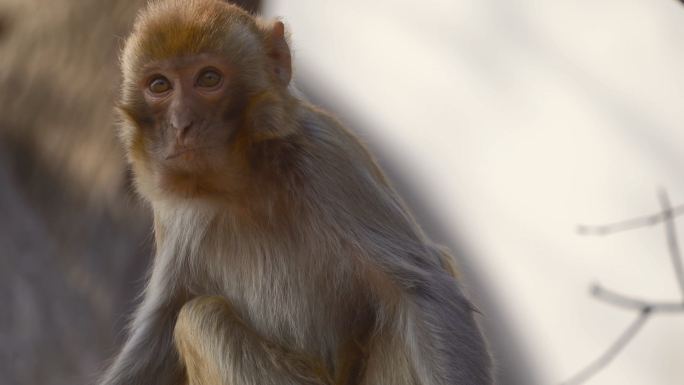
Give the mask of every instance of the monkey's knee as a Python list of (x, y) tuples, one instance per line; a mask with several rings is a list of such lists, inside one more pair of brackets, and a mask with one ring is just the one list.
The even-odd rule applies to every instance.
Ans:
[(220, 346), (221, 336), (220, 327), (232, 313), (231, 308), (224, 298), (204, 296), (195, 298), (184, 305), (179, 312), (174, 331), (174, 341), (181, 360), (185, 366), (189, 385), (217, 385), (226, 383), (221, 378), (218, 362), (221, 358)]
[(174, 337), (177, 344), (204, 340), (208, 333), (212, 334), (216, 327), (222, 324), (226, 319), (231, 317), (232, 313), (230, 306), (224, 298), (213, 296), (202, 296), (193, 299), (185, 304), (179, 312), (174, 331)]

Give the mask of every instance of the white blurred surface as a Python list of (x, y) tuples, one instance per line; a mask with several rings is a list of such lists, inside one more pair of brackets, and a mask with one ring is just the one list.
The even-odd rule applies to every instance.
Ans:
[[(675, 0), (590, 0), (566, 1), (530, 0), (456, 0), (296, 1), (270, 0), (264, 14), (282, 16), (292, 32), (296, 68), (354, 112), (370, 136), (398, 161), (435, 215), (463, 240), (478, 259), (474, 262), (517, 330), (543, 383), (552, 385), (568, 378), (604, 351), (636, 315), (589, 298), (588, 285), (596, 281), (623, 293), (654, 300), (678, 300), (679, 293), (668, 256), (663, 227), (644, 228), (607, 237), (580, 237), (574, 230), (579, 223), (604, 224), (658, 211), (656, 187), (667, 188), (674, 205), (684, 202), (684, 7)], [(672, 385), (684, 383), (684, 315), (655, 315), (625, 351), (589, 384)]]

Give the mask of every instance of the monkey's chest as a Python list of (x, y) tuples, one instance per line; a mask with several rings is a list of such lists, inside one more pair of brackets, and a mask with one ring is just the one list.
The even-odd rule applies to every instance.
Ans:
[(265, 338), (289, 347), (323, 356), (334, 355), (353, 339), (362, 337), (370, 327), (372, 316), (366, 293), (363, 293), (350, 268), (334, 261), (340, 258), (329, 258), (330, 262), (323, 262), (319, 259), (284, 255), (255, 255), (226, 258), (225, 267), (213, 276), (213, 285), (219, 289), (219, 294), (229, 300), (242, 318), (244, 322)]

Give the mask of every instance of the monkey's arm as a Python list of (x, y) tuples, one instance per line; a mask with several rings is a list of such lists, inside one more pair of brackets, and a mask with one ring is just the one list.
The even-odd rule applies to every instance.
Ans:
[(189, 385), (220, 385), (229, 384), (252, 385), (274, 384), (283, 385), (326, 385), (334, 383), (321, 361), (301, 353), (286, 349), (264, 338), (246, 324), (242, 320), (233, 310), (231, 305), (224, 298), (203, 296), (196, 298), (184, 305), (180, 312), (175, 328), (174, 337), (181, 360), (186, 366)]
[(394, 271), (384, 277), (394, 286), (390, 291), (379, 294), (380, 323), (371, 342), (366, 374), (363, 384), (430, 385), (491, 385), (490, 361), (483, 338), (473, 318), (473, 307), (461, 293), (451, 275), (440, 269), (428, 272), (416, 266), (402, 271)]
[(130, 329), (132, 333), (114, 362), (100, 381), (100, 385), (178, 385), (183, 383), (184, 375), (182, 367), (178, 361), (177, 354), (173, 346), (173, 330), (178, 312), (185, 299), (171, 283), (174, 276), (168, 272), (164, 281), (156, 279), (165, 275), (160, 271), (155, 271), (146, 292), (145, 297), (138, 309)]

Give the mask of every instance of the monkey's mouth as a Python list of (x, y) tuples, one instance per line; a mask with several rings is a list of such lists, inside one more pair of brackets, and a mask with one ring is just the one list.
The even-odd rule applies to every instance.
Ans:
[(210, 149), (215, 146), (200, 146), (198, 147), (181, 148), (175, 151), (165, 157), (165, 160), (170, 160), (180, 158), (182, 157), (185, 160), (193, 160), (197, 153), (205, 151)]

